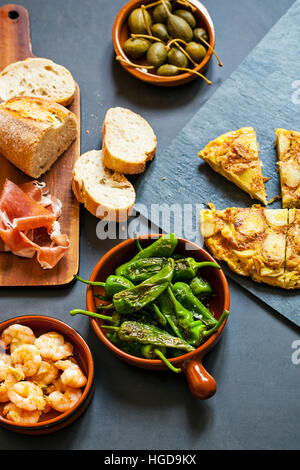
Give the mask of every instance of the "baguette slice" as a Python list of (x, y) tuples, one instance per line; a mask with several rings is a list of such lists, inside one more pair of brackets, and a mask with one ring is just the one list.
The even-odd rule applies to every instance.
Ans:
[(0, 153), (25, 173), (33, 178), (38, 178), (49, 169), (57, 159), (70, 145), (77, 135), (77, 119), (75, 115), (67, 109), (55, 102), (38, 98), (26, 97), (19, 97), (0, 104)]
[(52, 100), (64, 106), (70, 105), (74, 97), (76, 86), (75, 82), (70, 72), (64, 67), (44, 58), (29, 58), (24, 60), (13, 63), (7, 66), (0, 74), (0, 101), (4, 101), (19, 96), (30, 96), (43, 98)]
[(104, 167), (103, 162), (103, 151), (92, 150), (85, 153), (78, 158), (74, 166), (73, 170), (72, 189), (78, 201), (84, 204), (85, 208), (94, 215), (99, 218), (117, 222), (126, 220), (130, 217), (135, 201), (136, 196), (134, 188), (124, 175), (113, 171)]
[(121, 173), (130, 174), (138, 174), (143, 172), (146, 167), (146, 162), (152, 160), (155, 155), (157, 143), (156, 137), (151, 127), (143, 117), (125, 108), (117, 107), (108, 109), (105, 117), (102, 130), (103, 148), (103, 162), (106, 167)]

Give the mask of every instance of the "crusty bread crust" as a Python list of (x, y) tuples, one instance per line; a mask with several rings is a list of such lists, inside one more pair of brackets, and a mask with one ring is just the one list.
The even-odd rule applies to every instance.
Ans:
[[(83, 203), (85, 207), (90, 213), (99, 218), (118, 222), (127, 220), (131, 215), (135, 200), (135, 192), (134, 188), (124, 175), (110, 170), (104, 167), (103, 162), (103, 151), (92, 150), (80, 156), (75, 163), (73, 170), (72, 187), (75, 196), (79, 202)], [(95, 176), (95, 180), (93, 188), (94, 193), (91, 192), (89, 176)], [(118, 203), (118, 196), (117, 191), (122, 191), (124, 196)], [(97, 198), (95, 194), (97, 191)], [(93, 175), (91, 173), (92, 168)]]
[(29, 96), (52, 100), (64, 106), (68, 106), (73, 101), (76, 89), (76, 84), (70, 71), (63, 66), (55, 63), (51, 60), (43, 58), (34, 57), (30, 58), (10, 64), (1, 71), (0, 76), (0, 101), (6, 101), (15, 97), (25, 96)]
[[(125, 108), (117, 107), (108, 109), (102, 127), (102, 142), (103, 162), (106, 167), (118, 172), (125, 174), (139, 174), (145, 171), (146, 167), (146, 163), (154, 158), (156, 152), (157, 140), (155, 135), (152, 129), (146, 120), (137, 114)], [(118, 140), (118, 146), (123, 145), (123, 149), (128, 147), (128, 151), (126, 157), (118, 152), (113, 143), (115, 139), (113, 133), (116, 127), (121, 124), (114, 122), (113, 117), (124, 115), (135, 120), (138, 127), (135, 132), (141, 135), (145, 134), (145, 144), (143, 148), (130, 142), (132, 131), (129, 126), (125, 128), (125, 126), (121, 127), (121, 131)]]
[(70, 145), (77, 135), (77, 118), (73, 113), (57, 103), (39, 98), (25, 97), (20, 97), (9, 100), (0, 104), (0, 153), (25, 173), (34, 178), (38, 178), (47, 171), (57, 159)]

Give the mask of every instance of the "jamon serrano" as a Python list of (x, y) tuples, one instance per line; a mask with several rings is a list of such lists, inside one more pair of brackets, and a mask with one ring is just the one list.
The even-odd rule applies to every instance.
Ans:
[(31, 258), (36, 254), (37, 260), (43, 269), (52, 269), (60, 260), (66, 252), (69, 246), (69, 239), (67, 235), (61, 234), (58, 219), (61, 214), (61, 202), (50, 194), (45, 184), (35, 181), (30, 182), (19, 186), (7, 179), (4, 185), (0, 198), (0, 251), (9, 251), (18, 256)]

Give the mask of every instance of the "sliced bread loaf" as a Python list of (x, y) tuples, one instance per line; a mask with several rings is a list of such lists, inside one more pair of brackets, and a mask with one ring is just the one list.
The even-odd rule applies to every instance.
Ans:
[(105, 166), (120, 173), (131, 174), (135, 174), (142, 173), (146, 167), (146, 162), (154, 159), (157, 143), (156, 137), (151, 127), (146, 120), (139, 115), (125, 108), (117, 107), (108, 109), (105, 117), (102, 130), (102, 138), (103, 162)]
[(52, 101), (38, 98), (26, 97), (21, 97), (9, 100), (0, 104), (0, 153), (25, 173), (34, 178), (38, 178), (49, 169), (61, 154), (70, 146), (72, 142), (77, 136), (77, 119), (75, 115), (64, 107)]
[(66, 106), (70, 104), (74, 97), (76, 86), (75, 82), (70, 72), (64, 67), (55, 63), (50, 60), (42, 58), (28, 58), (28, 59), (10, 64), (0, 73), (0, 101), (4, 101), (19, 96), (30, 96), (44, 98), (54, 101), (62, 105)]
[(94, 215), (99, 218), (118, 222), (126, 220), (130, 217), (131, 213), (136, 197), (134, 188), (124, 175), (110, 170), (104, 167), (103, 162), (103, 151), (92, 150), (80, 156), (75, 163), (73, 170), (72, 189), (78, 201), (84, 204), (85, 208)]

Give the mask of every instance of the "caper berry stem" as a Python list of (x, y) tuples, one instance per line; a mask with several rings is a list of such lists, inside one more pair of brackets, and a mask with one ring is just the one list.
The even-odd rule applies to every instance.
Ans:
[(170, 16), (170, 12), (164, 0), (161, 0), (161, 2), (165, 10), (168, 17)]
[(177, 3), (190, 8), (192, 11), (196, 11), (197, 9), (196, 7), (191, 4), (186, 0), (176, 0), (176, 4)]
[(145, 5), (145, 7), (146, 9), (154, 7), (162, 3), (161, 0), (157, 0), (159, 1), (156, 1), (150, 4)]
[(148, 34), (149, 35), (151, 35), (151, 31), (147, 20), (146, 13), (145, 5), (141, 5), (141, 8), (144, 20)]
[(189, 44), (185, 41), (180, 39), (172, 39), (167, 45), (167, 49), (171, 48), (170, 47), (170, 44), (175, 44), (182, 52), (194, 66), (196, 66), (198, 65), (190, 56), (180, 45), (178, 42), (181, 42), (185, 44), (185, 45)]
[(132, 33), (131, 36), (133, 38), (141, 38), (150, 39), (154, 40), (158, 42), (163, 42), (161, 43), (165, 44), (164, 41), (163, 41), (159, 38), (152, 35), (136, 34)]
[(178, 67), (178, 70), (180, 70), (196, 74), (206, 81), (207, 84), (210, 85), (213, 83), (205, 77), (205, 76), (198, 72), (193, 69)]
[(151, 65), (151, 66), (144, 65), (138, 64), (136, 64), (132, 62), (127, 59), (125, 59), (120, 56), (116, 56), (116, 60), (123, 62), (131, 66), (136, 68), (151, 69), (155, 68), (155, 67)]
[(218, 63), (218, 64), (221, 68), (223, 65), (223, 64), (217, 54), (212, 46), (205, 40), (201, 37), (198, 38), (210, 49), (217, 59)]
[(167, 44), (167, 46), (168, 50), (169, 50), (172, 44), (176, 42), (180, 42), (184, 44), (186, 47), (188, 44), (188, 43), (182, 39), (178, 38), (173, 38), (175, 39), (171, 39)]

